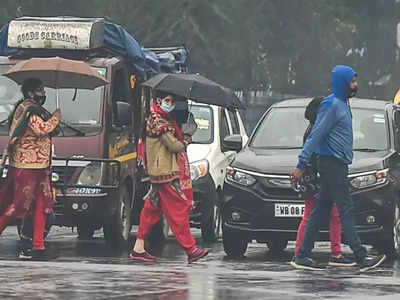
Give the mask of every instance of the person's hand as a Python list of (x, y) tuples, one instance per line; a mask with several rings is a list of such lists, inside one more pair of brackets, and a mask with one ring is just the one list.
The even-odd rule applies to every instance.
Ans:
[(57, 119), (61, 119), (61, 112), (60, 108), (57, 108), (54, 113), (54, 115)]
[(304, 171), (298, 168), (295, 168), (292, 175), (292, 183), (297, 184), (301, 179), (303, 175)]
[(190, 144), (192, 141), (192, 137), (190, 135), (186, 135), (185, 133), (184, 138), (184, 142), (186, 146)]

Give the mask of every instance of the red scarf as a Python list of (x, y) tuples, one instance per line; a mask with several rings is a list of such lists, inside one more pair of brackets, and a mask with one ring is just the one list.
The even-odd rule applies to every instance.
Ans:
[(183, 141), (184, 139), (184, 135), (181, 129), (176, 121), (171, 114), (164, 111), (161, 108), (158, 104), (154, 102), (152, 106), (152, 114), (149, 119), (148, 130), (152, 131), (150, 135), (155, 135), (153, 134), (159, 135), (168, 131), (172, 131), (178, 140)]

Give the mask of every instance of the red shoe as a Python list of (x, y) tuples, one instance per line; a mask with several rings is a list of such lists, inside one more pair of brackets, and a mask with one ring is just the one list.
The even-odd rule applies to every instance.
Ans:
[(205, 249), (194, 248), (196, 249), (189, 255), (188, 256), (188, 262), (189, 264), (194, 262), (208, 255), (209, 251)]
[(146, 251), (142, 253), (138, 253), (132, 250), (132, 251), (130, 254), (130, 258), (135, 261), (148, 262), (153, 262), (157, 261), (157, 259), (156, 257), (151, 255)]

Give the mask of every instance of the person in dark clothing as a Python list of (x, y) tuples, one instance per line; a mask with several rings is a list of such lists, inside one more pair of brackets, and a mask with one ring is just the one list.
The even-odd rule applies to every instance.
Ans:
[[(320, 189), (319, 178), (317, 170), (317, 158), (315, 154), (313, 154), (308, 165), (305, 167), (304, 175), (301, 179), (297, 188), (298, 191), (302, 193), (305, 200), (305, 208), (304, 215), (298, 229), (295, 252), (295, 256), (299, 253), (309, 219), (312, 211), (316, 205), (319, 198), (319, 191)], [(342, 255), (341, 238), (341, 229), (342, 231), (340, 216), (336, 204), (334, 204), (331, 214), (330, 223), (331, 257), (329, 261), (329, 265), (334, 266), (353, 266), (357, 264), (353, 261), (348, 259)], [(303, 139), (304, 144), (308, 136), (311, 132), (312, 128), (315, 123), (318, 109), (320, 104), (324, 98), (322, 97), (314, 97), (307, 106), (305, 112), (305, 118), (310, 122), (305, 132)], [(291, 263), (293, 264), (295, 257)]]
[(320, 183), (321, 187), (320, 198), (315, 208), (312, 212), (300, 250), (292, 265), (297, 268), (314, 270), (324, 268), (310, 257), (319, 231), (324, 220), (328, 219), (334, 202), (338, 207), (342, 224), (343, 234), (354, 254), (361, 272), (374, 268), (382, 264), (386, 257), (385, 255), (373, 258), (367, 256), (367, 249), (362, 245), (356, 230), (354, 215), (354, 204), (350, 192), (348, 177), (348, 165), (352, 163), (353, 157), (353, 139), (352, 116), (349, 104), (349, 98), (354, 97), (357, 91), (358, 84), (356, 72), (348, 66), (338, 65), (333, 69), (332, 74), (333, 93), (324, 99), (320, 105), (315, 123), (299, 157), (299, 162), (293, 173), (293, 182), (298, 183), (302, 177), (305, 169), (315, 151), (318, 156), (318, 171), (320, 175)]

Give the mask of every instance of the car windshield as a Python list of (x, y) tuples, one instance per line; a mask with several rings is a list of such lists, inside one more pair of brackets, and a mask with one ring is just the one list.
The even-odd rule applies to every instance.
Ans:
[[(304, 107), (287, 107), (283, 108), (272, 108), (269, 112), (258, 126), (249, 146), (256, 148), (300, 149), (303, 147), (303, 136), (309, 122), (304, 118)], [(382, 110), (377, 110), (352, 108), (353, 120), (354, 150), (365, 151), (371, 151), (384, 150), (388, 148), (386, 119)]]
[(207, 144), (212, 143), (213, 139), (213, 116), (211, 107), (204, 105), (191, 105), (190, 110), (193, 114), (198, 127), (195, 133), (192, 138), (193, 143), (203, 144)]
[[(62, 118), (65, 123), (73, 127), (78, 127), (80, 131), (90, 135), (99, 131), (101, 127), (101, 105), (104, 93), (104, 88), (100, 87), (94, 90), (77, 89), (75, 96), (75, 89), (59, 89), (58, 92), (59, 103), (62, 114)], [(6, 120), (12, 111), (16, 102), (22, 98), (22, 94), (20, 90), (20, 86), (13, 81), (4, 76), (0, 76), (0, 121)], [(57, 89), (46, 88), (46, 102), (44, 106), (48, 111), (52, 112), (56, 109)], [(8, 128), (7, 124), (2, 122), (0, 130), (1, 135), (7, 134)], [(77, 132), (64, 126), (66, 128), (61, 135), (75, 135)], [(4, 73), (12, 67), (12, 65), (0, 65), (0, 74)], [(106, 68), (96, 68), (101, 74), (105, 76)]]

